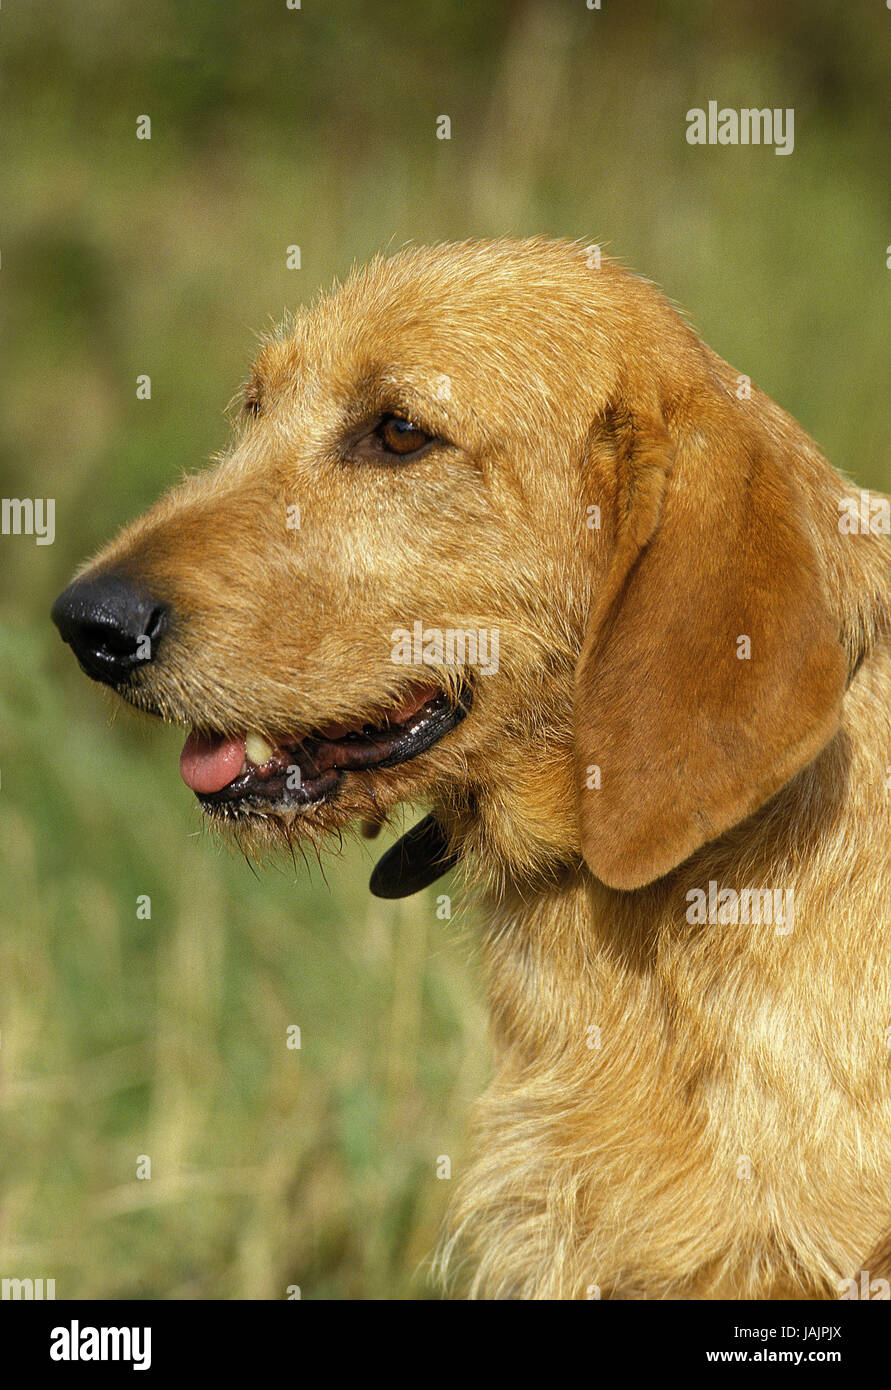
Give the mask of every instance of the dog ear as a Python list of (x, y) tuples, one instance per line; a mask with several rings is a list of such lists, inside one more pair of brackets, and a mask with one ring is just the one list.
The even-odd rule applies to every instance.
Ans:
[(663, 876), (697, 849), (752, 813), (817, 755), (837, 730), (848, 665), (829, 606), (792, 465), (773, 456), (771, 443), (724, 402), (674, 441), (661, 418), (626, 415), (612, 429), (614, 493), (609, 509), (614, 530), (603, 582), (576, 667), (575, 748), (582, 853), (594, 875), (610, 886), (632, 890)]

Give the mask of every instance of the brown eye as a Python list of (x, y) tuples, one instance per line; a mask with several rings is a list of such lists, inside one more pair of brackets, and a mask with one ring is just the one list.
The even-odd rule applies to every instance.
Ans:
[(410, 421), (391, 414), (382, 420), (375, 433), (386, 451), (398, 455), (408, 455), (417, 451), (430, 441), (430, 436)]

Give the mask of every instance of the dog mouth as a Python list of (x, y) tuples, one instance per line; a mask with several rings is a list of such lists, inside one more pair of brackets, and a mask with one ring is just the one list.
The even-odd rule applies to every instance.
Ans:
[(451, 700), (438, 686), (413, 685), (380, 722), (330, 723), (299, 739), (282, 738), (274, 744), (255, 732), (236, 739), (192, 729), (181, 753), (181, 776), (207, 812), (229, 819), (260, 813), (284, 812), (314, 805), (332, 798), (345, 773), (391, 768), (407, 762), (427, 751), (466, 717), (470, 707), (470, 687), (463, 685), (456, 700)]

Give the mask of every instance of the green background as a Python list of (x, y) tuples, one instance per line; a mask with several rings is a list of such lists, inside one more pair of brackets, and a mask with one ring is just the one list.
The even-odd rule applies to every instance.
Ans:
[[(373, 851), (355, 843), (311, 872), (287, 864), (253, 874), (206, 835), (176, 768), (182, 734), (123, 713), (81, 675), (47, 620), (50, 603), (77, 565), (181, 474), (226, 444), (225, 406), (247, 371), (258, 331), (378, 249), (433, 239), (542, 232), (599, 242), (683, 305), (706, 341), (801, 420), (833, 462), (865, 486), (890, 490), (887, 58), (891, 13), (880, 0), (843, 7), (832, 0), (632, 3), (411, 3), (261, 0), (195, 3), (4, 0), (0, 20), (2, 60), (0, 307), (4, 363), (0, 417), (0, 495), (56, 498), (56, 544), (0, 536), (0, 1113), (0, 1277), (55, 1277), (57, 1296), (282, 1298), (294, 1283), (307, 1299), (427, 1296), (426, 1264), (451, 1183), (435, 1177), (440, 1154), (460, 1170), (469, 1107), (491, 1067), (471, 908), (439, 921), (434, 890), (398, 906), (374, 901), (365, 888)], [(721, 105), (795, 108), (795, 152), (687, 145), (686, 112), (715, 98)], [(151, 375), (152, 400), (136, 400), (138, 374)], [(140, 114), (152, 116), (151, 142), (135, 139)], [(435, 139), (438, 115), (451, 116), (452, 140)], [(301, 245), (302, 270), (286, 269), (288, 245)], [(301, 1051), (284, 1046), (290, 1024), (301, 1027)], [(138, 895), (151, 896), (151, 921), (137, 918)], [(136, 1179), (139, 1155), (151, 1157), (151, 1180)]]

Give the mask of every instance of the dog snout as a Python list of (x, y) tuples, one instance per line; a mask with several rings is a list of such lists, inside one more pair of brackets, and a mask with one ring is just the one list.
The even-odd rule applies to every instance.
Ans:
[(169, 616), (168, 607), (148, 593), (141, 585), (121, 575), (105, 573), (94, 577), (86, 576), (73, 582), (55, 601), (51, 615), (63, 639), (73, 650), (83, 670), (92, 678), (113, 686), (119, 686), (127, 680), (134, 668), (155, 659)]

